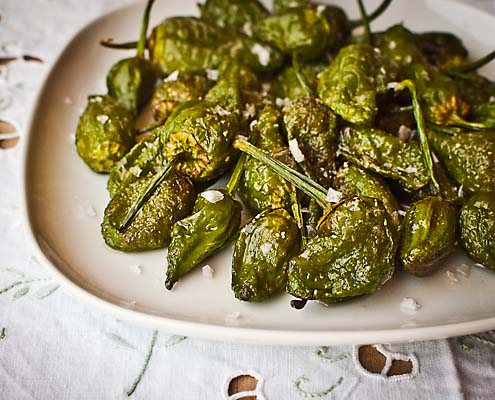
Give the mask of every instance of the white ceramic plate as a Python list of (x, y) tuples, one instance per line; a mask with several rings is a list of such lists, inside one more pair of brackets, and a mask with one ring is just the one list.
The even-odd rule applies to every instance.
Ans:
[[(28, 224), (37, 253), (52, 273), (73, 293), (83, 300), (123, 319), (169, 332), (205, 338), (271, 344), (312, 345), (386, 342), (441, 338), (495, 329), (495, 274), (474, 267), (468, 279), (458, 275), (459, 283), (453, 284), (446, 276), (447, 269), (455, 272), (457, 266), (471, 262), (463, 255), (452, 256), (444, 268), (432, 278), (418, 279), (397, 271), (393, 279), (377, 294), (333, 307), (310, 304), (301, 312), (289, 307), (289, 296), (281, 295), (272, 301), (257, 305), (243, 304), (235, 299), (230, 289), (230, 248), (208, 261), (215, 271), (214, 279), (204, 279), (200, 268), (186, 277), (170, 292), (164, 289), (166, 250), (140, 254), (123, 254), (108, 249), (101, 238), (99, 225), (108, 197), (105, 187), (106, 177), (93, 174), (76, 155), (73, 133), (88, 94), (105, 93), (105, 76), (111, 65), (127, 53), (102, 49), (98, 44), (100, 38), (114, 37), (120, 40), (133, 40), (138, 32), (143, 4), (135, 4), (103, 16), (82, 30), (69, 44), (52, 69), (39, 96), (33, 115), (25, 159), (25, 195)], [(395, 0), (387, 13), (372, 26), (378, 30), (401, 21), (414, 30), (445, 30), (455, 32), (463, 38), (473, 57), (478, 57), (494, 47), (495, 21), (493, 17), (462, 4), (445, 0), (414, 1)], [(153, 11), (152, 23), (156, 24), (165, 16), (195, 14), (195, 0), (183, 0), (179, 2), (158, 1)], [(422, 305), (416, 315), (404, 315), (398, 307), (404, 297), (412, 297)], [(357, 16), (354, 1), (337, 1), (352, 15)], [(143, 274), (137, 274), (132, 265), (142, 265)], [(377, 5), (377, 0), (368, 2), (371, 8)], [(67, 97), (73, 100), (71, 106), (65, 103)], [(228, 317), (239, 312), (239, 318)]]

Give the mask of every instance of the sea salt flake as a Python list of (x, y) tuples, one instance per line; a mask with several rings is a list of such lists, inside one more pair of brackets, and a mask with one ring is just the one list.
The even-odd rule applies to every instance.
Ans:
[(260, 251), (261, 249), (262, 254), (266, 256), (271, 250), (273, 246), (272, 244), (268, 243), (264, 243), (264, 244), (260, 246)]
[(489, 99), (489, 103), (495, 103), (495, 96), (491, 96)]
[(417, 171), (418, 173), (417, 168), (412, 167), (408, 167), (406, 170), (407, 173), (417, 173)]
[(216, 105), (215, 108), (215, 112), (220, 116), (227, 116), (231, 114), (231, 113), (220, 106), (220, 105)]
[(435, 163), (439, 163), (439, 159), (438, 158), (434, 152), (432, 152), (431, 155), (434, 162)]
[(391, 49), (395, 49), (397, 45), (395, 41), (390, 41), (389, 44), (389, 48)]
[(276, 98), (276, 106), (279, 107), (285, 107), (289, 105), (291, 101), (290, 100), (290, 99), (286, 97), (287, 98)]
[(242, 29), (245, 34), (249, 36), (252, 36), (252, 25), (250, 21), (248, 21), (243, 25)]
[(141, 168), (137, 166), (134, 166), (130, 168), (129, 171), (131, 174), (139, 178), (142, 172), (142, 170)]
[(343, 196), (342, 193), (330, 187), (328, 190), (325, 200), (328, 202), (333, 203), (337, 203), (341, 200)]
[(92, 206), (88, 206), (84, 208), (84, 213), (87, 217), (92, 218), (93, 218), (97, 217), (97, 213), (95, 208)]
[(299, 147), (298, 142), (296, 138), (293, 139), (288, 142), (289, 148), (292, 155), (297, 163), (302, 163), (305, 159), (305, 157)]
[(421, 306), (415, 299), (407, 297), (403, 298), (400, 304), (400, 311), (405, 314), (412, 315), (416, 313), (421, 307)]
[(133, 264), (135, 265), (130, 265), (129, 268), (133, 273), (138, 274), (138, 275), (143, 273), (143, 270), (140, 264)]
[(406, 215), (406, 211), (402, 210), (398, 210), (398, 214), (401, 216), (405, 216)]
[(457, 192), (458, 197), (463, 198), (464, 196), (463, 185), (460, 185)]
[(327, 7), (324, 5), (318, 5), (316, 9), (317, 15), (322, 15), (320, 14), (324, 13)]
[(202, 273), (203, 277), (208, 278), (206, 279), (211, 279), (213, 278), (214, 270), (210, 265), (206, 265), (202, 267)]
[(247, 117), (247, 118), (251, 118), (255, 116), (256, 114), (256, 106), (253, 104), (249, 103), (245, 106), (246, 108), (245, 113)]
[(206, 69), (207, 77), (209, 80), (216, 81), (218, 80), (219, 72), (218, 70), (214, 69)]
[(455, 274), (452, 271), (448, 270), (447, 270), (445, 274), (446, 274), (447, 278), (448, 279), (450, 283), (456, 284), (460, 282), (459, 281)]
[(164, 79), (164, 82), (172, 82), (177, 80), (180, 72), (177, 70), (174, 71)]
[(387, 89), (391, 89), (395, 91), (401, 90), (402, 88), (401, 84), (398, 82), (391, 82), (387, 84)]
[(219, 191), (215, 190), (207, 190), (209, 191), (202, 192), (201, 195), (204, 198), (209, 202), (213, 204), (214, 204), (224, 199), (224, 194)]
[(106, 115), (98, 115), (96, 118), (98, 122), (102, 123), (100, 124), (105, 124), (109, 119), (110, 118)]
[(471, 268), (469, 265), (465, 264), (461, 264), (460, 266), (456, 267), (456, 272), (460, 275), (466, 278), (468, 278), (470, 275)]
[(259, 61), (262, 66), (266, 66), (269, 64), (270, 60), (270, 54), (269, 50), (265, 47), (257, 43), (251, 49), (252, 52), (258, 57)]
[(398, 136), (402, 141), (406, 141), (408, 140), (414, 136), (414, 131), (408, 127), (404, 125), (401, 125), (398, 132)]
[(251, 131), (254, 130), (255, 127), (257, 126), (258, 122), (257, 120), (254, 120), (250, 123), (249, 127)]

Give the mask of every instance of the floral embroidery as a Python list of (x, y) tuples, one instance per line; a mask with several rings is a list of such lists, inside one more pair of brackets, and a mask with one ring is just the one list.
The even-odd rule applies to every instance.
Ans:
[(456, 341), (459, 346), (462, 350), (467, 351), (471, 350), (474, 346), (475, 345), (467, 343), (465, 342), (469, 341), (481, 344), (493, 348), (491, 349), (495, 349), (495, 341), (492, 340), (488, 338), (478, 335), (465, 335), (467, 336), (460, 337), (456, 339)]
[(43, 299), (49, 296), (55, 292), (60, 286), (59, 284), (53, 283), (51, 278), (25, 279), (25, 275), (20, 271), (16, 270), (12, 268), (2, 268), (2, 270), (16, 276), (17, 280), (6, 286), (0, 290), (0, 296), (16, 289), (12, 296), (12, 300), (17, 300), (26, 295), (30, 292), (31, 288), (31, 284), (37, 284), (41, 282), (48, 282), (48, 284), (41, 286), (34, 294), (35, 297), (39, 299)]
[(153, 352), (158, 334), (158, 332), (157, 331), (153, 331), (153, 333), (149, 347), (145, 358), (144, 363), (138, 375), (127, 392), (126, 393), (129, 398), (133, 393), (134, 393), (142, 379), (146, 371)]
[(330, 347), (324, 346), (323, 346), (316, 348), (315, 353), (315, 354), (320, 360), (321, 361), (325, 363), (334, 363), (350, 358), (350, 353), (346, 352), (341, 353), (334, 356), (330, 356), (329, 353)]
[(301, 388), (301, 384), (304, 383), (309, 382), (309, 378), (303, 375), (293, 381), (296, 391), (302, 396), (308, 398), (320, 398), (325, 396), (332, 392), (335, 388), (341, 385), (344, 379), (341, 377), (331, 386), (328, 388), (318, 392), (311, 392), (304, 390), (306, 389)]

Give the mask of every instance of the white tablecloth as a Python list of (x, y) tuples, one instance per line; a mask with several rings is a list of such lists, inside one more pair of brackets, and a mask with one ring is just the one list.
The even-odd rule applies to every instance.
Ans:
[[(205, 341), (163, 334), (135, 327), (103, 314), (68, 296), (31, 255), (20, 220), (20, 146), (0, 152), (0, 399), (114, 399), (130, 397), (138, 399), (240, 399), (243, 394), (227, 395), (227, 389), (232, 378), (248, 374), (259, 380), (254, 392), (259, 400), (297, 399), (301, 398), (370, 399), (396, 398), (407, 399), (495, 399), (495, 335), (490, 332), (463, 338), (377, 347), (385, 356), (387, 363), (382, 373), (371, 374), (361, 364), (357, 355), (359, 348), (350, 346), (326, 348), (249, 346)], [(22, 140), (25, 133), (27, 114), (42, 77), (69, 38), (94, 17), (130, 0), (0, 0), (0, 56), (16, 56), (25, 53), (41, 57), (45, 63), (17, 61), (0, 67), (0, 119), (14, 123)], [(412, 373), (389, 377), (386, 370), (395, 358), (409, 360), (412, 365)], [(495, 0), (472, 0), (475, 4), (495, 14)]]

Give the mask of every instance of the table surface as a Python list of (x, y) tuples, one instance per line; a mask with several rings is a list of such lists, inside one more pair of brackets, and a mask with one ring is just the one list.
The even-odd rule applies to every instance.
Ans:
[[(205, 341), (138, 328), (103, 314), (68, 296), (40, 265), (30, 251), (20, 219), (20, 169), (21, 147), (29, 112), (42, 78), (70, 37), (91, 20), (105, 12), (130, 2), (130, 0), (3, 0), (0, 4), (0, 179), (3, 187), (0, 206), (0, 397), (7, 399), (115, 399), (131, 397), (138, 399), (296, 399), (300, 398), (379, 399), (399, 396), (404, 399), (482, 399), (495, 398), (495, 332), (488, 332), (454, 339), (391, 345), (324, 347), (289, 347), (257, 346)], [(472, 0), (468, 2), (495, 14), (495, 0)]]

